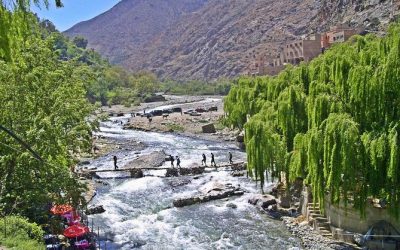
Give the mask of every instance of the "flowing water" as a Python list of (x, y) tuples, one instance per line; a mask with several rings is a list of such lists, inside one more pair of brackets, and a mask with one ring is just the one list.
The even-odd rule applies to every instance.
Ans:
[[(145, 172), (146, 177), (138, 179), (108, 179), (104, 180), (110, 185), (98, 187), (96, 195), (91, 204), (104, 206), (106, 213), (89, 216), (90, 226), (93, 222), (95, 231), (100, 228), (101, 249), (131, 249), (135, 248), (146, 249), (297, 249), (301, 247), (299, 240), (293, 237), (286, 229), (282, 222), (271, 219), (246, 202), (252, 195), (259, 192), (254, 182), (244, 177), (232, 177), (228, 171), (208, 172), (196, 179), (189, 177), (177, 177), (165, 178), (163, 170)], [(140, 152), (133, 152), (121, 149), (94, 160), (89, 167), (95, 167), (99, 169), (113, 169), (112, 155), (118, 155), (118, 164), (122, 166), (140, 154), (148, 154), (154, 151), (164, 150), (168, 154), (181, 157), (183, 167), (194, 162), (200, 163), (202, 153), (206, 154), (209, 165), (210, 153), (214, 152), (216, 163), (227, 163), (229, 150), (234, 156), (234, 161), (245, 160), (246, 155), (237, 148), (233, 143), (208, 141), (170, 134), (124, 130), (116, 121), (125, 121), (130, 117), (126, 116), (121, 118), (114, 118), (101, 124), (99, 135), (120, 140), (134, 139), (145, 143), (148, 147)], [(198, 193), (199, 188), (210, 182), (210, 180), (239, 185), (248, 192), (242, 196), (179, 208), (172, 207), (172, 201), (177, 198)], [(124, 174), (108, 173), (103, 173), (104, 177), (119, 177)], [(189, 184), (178, 186), (173, 183), (190, 180)], [(226, 207), (230, 203), (236, 204), (237, 208)]]

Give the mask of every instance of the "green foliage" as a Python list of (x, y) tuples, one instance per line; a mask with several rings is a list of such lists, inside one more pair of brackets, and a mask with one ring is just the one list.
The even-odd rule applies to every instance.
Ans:
[(38, 225), (34, 223), (30, 223), (27, 219), (17, 216), (8, 216), (6, 217), (0, 218), (0, 245), (13, 249), (29, 250), (34, 249), (45, 249), (45, 248), (42, 242), (42, 238), (44, 234), (43, 230)]
[(194, 81), (179, 82), (170, 80), (167, 80), (162, 83), (162, 90), (168, 93), (178, 95), (224, 95), (228, 94), (230, 89), (231, 85), (230, 81), (223, 79), (212, 82)]
[[(11, 47), (10, 60), (0, 60), (0, 123), (22, 138), (44, 159), (45, 163), (36, 160), (15, 141), (4, 132), (0, 132), (0, 212), (4, 214), (17, 213), (30, 218), (43, 218), (47, 212), (44, 207), (49, 201), (64, 202), (69, 202), (76, 205), (82, 201), (81, 193), (85, 188), (71, 174), (68, 168), (75, 163), (75, 156), (90, 149), (92, 126), (86, 120), (92, 109), (85, 97), (85, 81), (88, 75), (83, 66), (72, 61), (60, 61), (54, 50), (54, 41), (51, 36), (43, 39), (38, 24), (32, 15), (26, 14), (26, 20), (30, 21), (30, 32), (25, 34), (23, 43), (17, 39), (10, 39), (16, 43)], [(20, 13), (7, 12), (13, 20)], [(9, 32), (8, 37), (18, 37), (17, 33)], [(1, 44), (3, 49), (7, 45)], [(11, 28), (16, 28), (14, 23)]]
[(73, 41), (72, 41), (75, 45), (77, 47), (82, 49), (86, 49), (88, 42), (88, 40), (80, 36), (76, 36), (78, 37), (74, 37)]
[(240, 78), (225, 99), (226, 125), (245, 129), (246, 150), (248, 154), (248, 166), (250, 173), (263, 182), (265, 172), (278, 176), (277, 171), (283, 171), (291, 182), (300, 176), (313, 187), (314, 202), (319, 202), (322, 209), (325, 195), (329, 193), (332, 203), (350, 203), (364, 213), (365, 204), (370, 196), (388, 199), (392, 213), (396, 216), (400, 215), (400, 156), (399, 152), (400, 88), (400, 25), (391, 25), (387, 37), (379, 38), (372, 35), (353, 37), (348, 43), (338, 44), (308, 64), (302, 64), (297, 67), (289, 67), (276, 77)]
[(167, 126), (169, 130), (177, 132), (184, 132), (184, 127), (182, 125), (174, 123), (169, 123), (165, 125)]

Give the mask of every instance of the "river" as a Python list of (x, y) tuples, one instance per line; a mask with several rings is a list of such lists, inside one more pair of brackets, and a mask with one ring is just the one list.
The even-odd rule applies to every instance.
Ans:
[[(232, 177), (228, 171), (207, 172), (199, 178), (185, 177), (177, 177), (165, 178), (163, 169), (144, 173), (152, 175), (137, 179), (122, 179), (109, 177), (120, 177), (124, 174), (104, 173), (105, 181), (108, 185), (99, 187), (91, 205), (103, 205), (107, 212), (89, 216), (90, 226), (93, 222), (95, 231), (100, 228), (101, 249), (131, 249), (135, 248), (146, 249), (297, 249), (301, 248), (300, 240), (292, 236), (286, 229), (283, 223), (269, 218), (247, 202), (252, 195), (260, 192), (254, 182), (245, 177)], [(182, 166), (195, 162), (200, 163), (202, 153), (206, 153), (209, 164), (211, 151), (215, 154), (216, 164), (227, 162), (229, 150), (234, 156), (234, 161), (245, 160), (246, 155), (233, 143), (202, 140), (174, 134), (123, 130), (121, 125), (114, 121), (127, 121), (128, 116), (111, 119), (101, 123), (98, 135), (119, 140), (129, 140), (133, 138), (146, 144), (147, 148), (139, 152), (135, 152), (119, 149), (104, 156), (94, 159), (88, 167), (95, 167), (99, 169), (113, 169), (112, 155), (117, 155), (121, 166), (138, 156), (161, 150), (174, 156), (179, 155), (182, 161)], [(242, 196), (179, 208), (172, 207), (172, 201), (180, 197), (198, 193), (198, 189), (212, 180), (239, 185), (248, 192)], [(172, 185), (178, 180), (191, 182), (181, 186)], [(237, 208), (228, 207), (229, 202), (235, 204)]]

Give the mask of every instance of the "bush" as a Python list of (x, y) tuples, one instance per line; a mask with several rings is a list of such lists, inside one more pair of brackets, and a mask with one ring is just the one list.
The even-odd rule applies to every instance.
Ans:
[(18, 216), (8, 216), (0, 219), (0, 244), (10, 248), (23, 249), (44, 249), (44, 245), (41, 243), (43, 238), (44, 232), (36, 223), (31, 223), (26, 219), (22, 217)]
[(184, 127), (178, 124), (172, 123), (170, 123), (166, 125), (170, 130), (180, 132), (184, 132)]

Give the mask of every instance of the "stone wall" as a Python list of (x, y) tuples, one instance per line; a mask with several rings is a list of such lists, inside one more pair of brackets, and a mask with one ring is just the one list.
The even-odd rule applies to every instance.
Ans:
[[(361, 218), (359, 211), (355, 209), (350, 207), (350, 204), (346, 209), (343, 203), (339, 205), (332, 205), (328, 196), (327, 196), (325, 200), (325, 215), (331, 225), (331, 229), (339, 228), (348, 231), (358, 233), (365, 234), (372, 225), (382, 220), (384, 220), (390, 223), (400, 232), (400, 219), (396, 221), (394, 217), (390, 216), (388, 209), (374, 207), (370, 201), (366, 206), (366, 219)], [(306, 186), (303, 190), (301, 197), (301, 201), (300, 208), (303, 215), (307, 217), (308, 213), (307, 208), (307, 203), (312, 202), (311, 193), (311, 188)]]
[(358, 210), (349, 207), (345, 208), (343, 204), (337, 205), (332, 205), (328, 199), (326, 199), (325, 204), (325, 214), (332, 226), (342, 228), (342, 229), (363, 234), (367, 232), (370, 227), (377, 222), (381, 220), (384, 220), (390, 223), (398, 230), (400, 230), (400, 221), (389, 215), (388, 209), (374, 207), (371, 203), (368, 203), (366, 207), (366, 218), (362, 219)]

